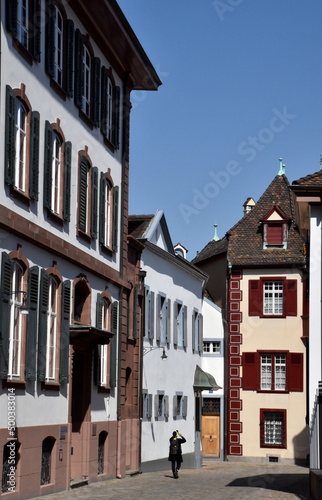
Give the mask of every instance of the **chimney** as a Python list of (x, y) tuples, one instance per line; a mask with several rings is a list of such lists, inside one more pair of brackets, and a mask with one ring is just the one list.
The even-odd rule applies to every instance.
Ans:
[(243, 205), (244, 209), (244, 215), (245, 215), (251, 211), (256, 204), (256, 203), (253, 198), (249, 197), (251, 198), (247, 198), (247, 199)]

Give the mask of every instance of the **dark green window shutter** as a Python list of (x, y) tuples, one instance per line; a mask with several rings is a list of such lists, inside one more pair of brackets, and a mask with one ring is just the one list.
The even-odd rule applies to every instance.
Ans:
[(72, 149), (72, 145), (70, 141), (66, 141), (64, 145), (64, 183), (63, 216), (64, 220), (70, 222), (70, 209), (71, 187), (71, 171)]
[(47, 319), (48, 303), (49, 281), (49, 277), (47, 273), (44, 269), (41, 269), (40, 284), (39, 303), (39, 322), (38, 345), (38, 370), (37, 377), (39, 381), (45, 381), (46, 367), (46, 355), (47, 333)]
[(38, 193), (39, 161), (39, 139), (40, 117), (39, 112), (33, 111), (31, 114), (31, 127), (30, 134), (31, 138), (30, 143), (30, 173), (29, 194), (30, 198), (37, 201), (38, 199)]
[(103, 299), (100, 293), (97, 294), (96, 311), (96, 327), (100, 329), (102, 329), (103, 321)]
[(118, 235), (118, 215), (119, 195), (119, 187), (115, 186), (113, 190), (113, 229), (112, 227), (113, 232), (112, 237), (113, 247), (113, 251), (116, 252), (117, 251)]
[(114, 113), (113, 114), (113, 143), (118, 150), (119, 146), (119, 140), (120, 118), (120, 88), (119, 86), (115, 86), (113, 90), (113, 100), (114, 104), (113, 109)]
[(202, 355), (203, 351), (203, 315), (201, 314), (199, 314), (198, 322), (199, 324), (199, 354)]
[(45, 123), (45, 135), (44, 158), (44, 207), (50, 209), (52, 208), (51, 201), (52, 177), (52, 167), (53, 145), (53, 130), (49, 122), (47, 120)]
[(42, 21), (41, 10), (41, 0), (33, 0), (32, 6), (33, 4), (32, 27), (32, 50), (34, 59), (39, 63), (41, 59), (41, 25)]
[(55, 2), (52, 0), (46, 0), (46, 38), (45, 51), (46, 49), (45, 56), (45, 69), (47, 73), (50, 77), (54, 77), (54, 66), (55, 44)]
[(113, 337), (110, 342), (111, 355), (110, 374), (110, 384), (111, 388), (116, 387), (116, 377), (117, 355), (117, 342), (118, 334), (117, 336), (118, 330), (118, 304), (116, 301), (112, 303), (111, 315), (112, 313), (112, 329)]
[(93, 166), (92, 171), (92, 197), (91, 201), (92, 205), (91, 210), (91, 237), (96, 239), (97, 237), (98, 223), (98, 168)]
[(95, 126), (99, 128), (100, 118), (100, 87), (101, 63), (100, 59), (97, 57), (95, 57), (93, 63), (94, 61), (93, 68), (93, 121)]
[(103, 245), (105, 244), (105, 233), (106, 229), (105, 212), (105, 192), (106, 180), (105, 176), (103, 172), (101, 172), (100, 179), (100, 194), (99, 196), (100, 200), (99, 207), (99, 243)]
[(70, 313), (71, 291), (71, 283), (68, 279), (62, 283), (62, 304), (61, 325), (60, 348), (60, 383), (63, 384), (68, 382), (69, 366), (69, 355), (70, 323)]
[(86, 232), (87, 210), (87, 200), (88, 178), (88, 163), (86, 159), (82, 156), (80, 166), (80, 177), (79, 200), (79, 207), (78, 222), (78, 226), (81, 231)]
[(6, 0), (6, 26), (8, 31), (16, 38), (17, 34), (17, 10), (18, 0)]
[(36, 380), (36, 367), (37, 333), (37, 318), (38, 298), (39, 266), (34, 266), (29, 269), (28, 294), (28, 321), (26, 343), (26, 362), (25, 377), (27, 381), (32, 381)]
[(8, 255), (4, 252), (2, 252), (1, 273), (1, 290), (3, 297), (0, 301), (0, 375), (0, 379), (6, 379), (8, 371), (9, 351), (9, 303), (11, 287), (12, 266), (12, 262)]
[(105, 138), (107, 135), (107, 116), (106, 118), (107, 112), (107, 75), (106, 68), (102, 66), (101, 75), (101, 117), (100, 121), (101, 131)]
[(74, 87), (75, 91), (74, 98), (75, 103), (80, 109), (82, 106), (82, 98), (84, 94), (83, 68), (82, 60), (83, 54), (83, 43), (82, 36), (79, 29), (76, 29), (75, 36), (75, 62)]
[(10, 86), (6, 85), (6, 112), (5, 135), (5, 182), (10, 185), (14, 185), (15, 165), (15, 115), (16, 97)]
[(184, 321), (183, 330), (183, 339), (184, 347), (187, 348), (188, 344), (187, 326), (187, 306), (183, 306), (183, 323)]
[(72, 20), (68, 19), (64, 22), (65, 46), (65, 53), (66, 57), (65, 58), (64, 67), (66, 78), (65, 77), (66, 87), (66, 92), (69, 97), (73, 97), (74, 84), (73, 79), (74, 49), (74, 24)]

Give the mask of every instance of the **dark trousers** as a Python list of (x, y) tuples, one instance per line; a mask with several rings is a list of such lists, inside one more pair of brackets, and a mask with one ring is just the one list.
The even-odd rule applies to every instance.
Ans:
[(175, 458), (171, 460), (171, 463), (173, 475), (175, 475), (175, 473), (178, 469), (179, 472), (181, 464), (181, 460), (176, 457)]

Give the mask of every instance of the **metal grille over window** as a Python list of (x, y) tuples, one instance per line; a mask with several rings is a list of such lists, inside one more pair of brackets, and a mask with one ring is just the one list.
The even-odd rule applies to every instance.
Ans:
[(283, 417), (281, 413), (277, 412), (265, 413), (264, 430), (264, 436), (265, 444), (274, 445), (283, 445)]
[(205, 415), (220, 415), (220, 398), (203, 398), (202, 414)]

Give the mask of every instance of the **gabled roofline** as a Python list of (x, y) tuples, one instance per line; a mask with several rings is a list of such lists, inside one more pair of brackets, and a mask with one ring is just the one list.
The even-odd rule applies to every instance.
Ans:
[(160, 225), (162, 229), (164, 236), (167, 248), (169, 253), (175, 255), (175, 253), (172, 241), (163, 210), (158, 210), (153, 218), (150, 223), (142, 238), (150, 241), (151, 238), (158, 225)]

